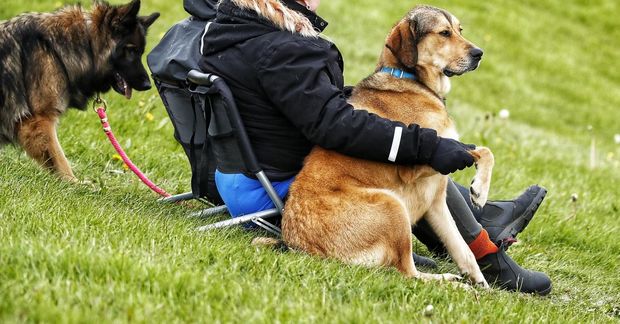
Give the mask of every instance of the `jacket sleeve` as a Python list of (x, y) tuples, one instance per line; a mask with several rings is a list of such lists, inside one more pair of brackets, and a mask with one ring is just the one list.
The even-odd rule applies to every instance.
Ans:
[(349, 156), (383, 162), (394, 162), (400, 164), (428, 164), (439, 140), (435, 130), (422, 128), (414, 124), (407, 126), (402, 123), (389, 120), (360, 109), (355, 109), (346, 101), (343, 91), (331, 82), (328, 65), (328, 52), (312, 42), (292, 41), (279, 46), (266, 53), (258, 64), (258, 77), (263, 90), (273, 105), (297, 127), (309, 141), (324, 148), (336, 151)]

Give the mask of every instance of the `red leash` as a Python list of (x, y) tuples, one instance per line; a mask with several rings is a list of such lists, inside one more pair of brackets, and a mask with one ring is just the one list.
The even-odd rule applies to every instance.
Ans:
[(129, 158), (124, 151), (118, 142), (113, 133), (107, 117), (106, 110), (107, 106), (104, 100), (102, 100), (98, 95), (94, 102), (93, 108), (99, 117), (104, 131), (111, 143), (124, 162), (134, 174), (136, 174), (140, 180), (152, 190), (163, 197), (170, 197), (171, 195), (150, 181)]

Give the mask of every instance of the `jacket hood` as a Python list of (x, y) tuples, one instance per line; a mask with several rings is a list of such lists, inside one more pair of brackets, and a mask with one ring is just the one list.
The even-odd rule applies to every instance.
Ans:
[(312, 24), (308, 18), (298, 11), (294, 10), (289, 7), (289, 6), (296, 1), (285, 1), (290, 5), (288, 6), (280, 0), (229, 0), (240, 8), (255, 12), (257, 15), (273, 24), (280, 29), (289, 31), (293, 33), (297, 33), (303, 36), (310, 37), (318, 37), (319, 33), (314, 28)]
[(185, 10), (190, 14), (195, 17), (199, 18), (203, 20), (210, 20), (215, 18), (217, 5), (217, 0), (184, 0), (183, 2)]
[(207, 54), (218, 52), (235, 45), (256, 37), (279, 30), (286, 31), (305, 37), (316, 38), (327, 25), (325, 21), (293, 0), (221, 0), (218, 5), (216, 20), (209, 25), (203, 41), (205, 46), (202, 53)]

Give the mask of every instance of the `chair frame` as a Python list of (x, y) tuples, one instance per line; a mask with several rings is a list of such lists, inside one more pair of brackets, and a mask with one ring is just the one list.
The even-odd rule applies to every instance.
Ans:
[[(222, 78), (214, 74), (206, 73), (196, 70), (192, 70), (188, 73), (187, 80), (190, 90), (200, 87), (214, 88), (225, 102), (227, 116), (232, 128), (243, 159), (243, 163), (246, 169), (254, 175), (259, 181), (273, 203), (275, 208), (241, 216), (228, 220), (218, 222), (197, 228), (198, 231), (206, 231), (214, 229), (218, 229), (248, 223), (252, 223), (277, 236), (281, 236), (281, 229), (264, 219), (280, 215), (283, 213), (284, 204), (277, 193), (266, 174), (259, 165), (244, 127), (237, 107), (234, 98), (230, 89)], [(215, 215), (226, 213), (229, 209), (225, 206), (216, 206), (192, 213), (188, 216), (195, 218), (208, 218)], [(194, 199), (193, 194), (189, 192), (162, 199), (160, 201), (166, 203), (174, 203)], [(202, 198), (198, 200), (204, 203), (209, 202)], [(205, 93), (200, 90), (200, 94)], [(208, 96), (213, 94), (205, 94)]]

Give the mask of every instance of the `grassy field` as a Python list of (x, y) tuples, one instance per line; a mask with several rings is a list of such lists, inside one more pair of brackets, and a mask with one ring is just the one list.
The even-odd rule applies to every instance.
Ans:
[[(620, 322), (620, 302), (620, 146), (613, 139), (620, 131), (620, 19), (620, 5), (615, 0), (571, 1), (456, 1), (434, 0), (427, 3), (445, 8), (461, 18), (466, 36), (486, 51), (481, 68), (455, 80), (447, 103), (465, 141), (491, 147), (497, 159), (491, 197), (510, 199), (531, 183), (538, 183), (550, 189), (546, 201), (509, 255), (528, 268), (546, 272), (553, 279), (554, 291), (544, 298), (494, 290), (467, 292), (447, 285), (406, 280), (393, 270), (351, 267), (297, 253), (282, 253), (252, 248), (248, 242), (256, 235), (238, 229), (204, 234), (192, 230), (205, 221), (187, 219), (184, 215), (200, 206), (164, 206), (116, 160), (93, 111), (70, 111), (61, 122), (59, 137), (78, 177), (91, 185), (70, 185), (41, 170), (17, 148), (6, 147), (0, 151), (0, 322), (364, 322)], [(137, 94), (130, 102), (111, 92), (106, 97), (110, 104), (109, 115), (117, 136), (135, 162), (156, 182), (172, 193), (188, 191), (190, 172), (184, 155), (172, 136), (172, 128), (155, 91)], [(347, 82), (353, 84), (372, 71), (383, 40), (393, 23), (416, 3), (408, 1), (324, 0), (320, 12), (332, 24), (325, 34), (339, 45), (345, 57)], [(163, 13), (148, 37), (152, 47), (170, 25), (186, 16), (180, 1), (144, 0), (143, 13), (157, 10)], [(13, 1), (0, 0), (0, 20), (22, 12), (51, 10), (64, 4), (54, 0)], [(473, 173), (469, 170), (454, 176), (466, 184)], [(441, 260), (441, 271), (457, 271), (453, 264)], [(511, 112), (507, 120), (497, 117), (502, 108)], [(426, 305), (434, 305), (434, 314), (423, 315)], [(419, 254), (428, 254), (418, 242), (414, 245)]]

